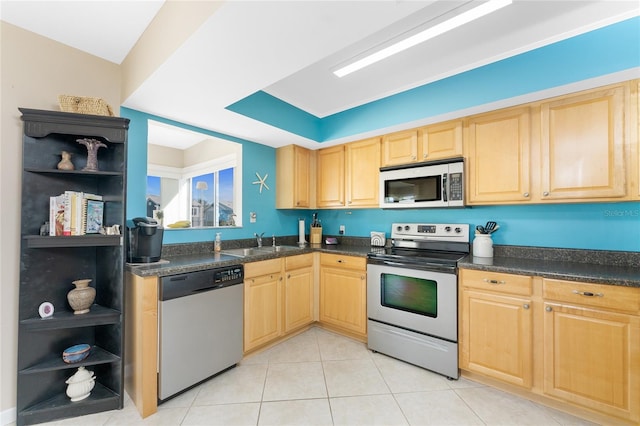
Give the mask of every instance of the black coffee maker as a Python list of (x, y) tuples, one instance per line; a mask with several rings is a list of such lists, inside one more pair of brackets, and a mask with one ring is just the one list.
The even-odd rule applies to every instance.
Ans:
[(127, 258), (127, 263), (150, 263), (159, 261), (161, 257), (163, 234), (164, 229), (158, 223), (155, 219), (148, 217), (139, 217), (133, 219), (134, 227), (128, 227)]

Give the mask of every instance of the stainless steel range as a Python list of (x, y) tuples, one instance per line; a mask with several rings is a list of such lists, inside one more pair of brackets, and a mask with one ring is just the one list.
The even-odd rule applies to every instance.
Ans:
[(375, 249), (368, 256), (367, 279), (368, 345), (370, 349), (428, 369), (454, 379), (459, 378), (458, 355), (457, 262), (469, 253), (469, 224), (438, 224), (394, 223), (391, 228), (392, 247)]

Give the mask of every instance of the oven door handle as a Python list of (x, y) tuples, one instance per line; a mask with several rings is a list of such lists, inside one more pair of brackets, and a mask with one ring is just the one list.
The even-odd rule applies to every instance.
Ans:
[(394, 262), (385, 260), (385, 261), (382, 262), (387, 265), (400, 267), (404, 267), (408, 266), (407, 264), (398, 262)]

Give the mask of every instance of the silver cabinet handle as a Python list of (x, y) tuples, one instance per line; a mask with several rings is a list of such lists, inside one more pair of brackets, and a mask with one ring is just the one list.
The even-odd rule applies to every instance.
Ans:
[(416, 160), (417, 159), (416, 156), (412, 156), (412, 160)]
[(527, 192), (526, 192), (522, 195), (527, 198), (529, 197), (529, 193)]
[(483, 281), (490, 284), (500, 285), (498, 284), (506, 284), (506, 281), (501, 280), (497, 280), (485, 278)]
[(604, 297), (604, 294), (602, 293), (595, 293), (583, 291), (575, 290), (574, 289), (571, 293), (589, 297), (595, 297), (593, 296), (600, 297)]
[(548, 191), (544, 191), (542, 195), (544, 196), (548, 196), (549, 194), (549, 192)]
[(530, 307), (530, 305), (529, 304), (525, 304), (524, 303), (523, 308), (528, 310)]
[(553, 310), (551, 306), (548, 306), (544, 309), (548, 312), (552, 312), (552, 310)]

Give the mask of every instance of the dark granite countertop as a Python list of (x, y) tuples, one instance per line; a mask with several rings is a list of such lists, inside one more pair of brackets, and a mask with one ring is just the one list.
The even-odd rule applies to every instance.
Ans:
[(365, 257), (371, 250), (370, 246), (350, 245), (323, 245), (307, 245), (303, 248), (290, 249), (286, 251), (274, 252), (267, 251), (243, 257), (237, 257), (226, 254), (224, 249), (218, 253), (210, 252), (204, 253), (179, 254), (167, 256), (163, 256), (160, 262), (148, 264), (127, 264), (127, 270), (138, 276), (165, 276), (186, 273), (220, 267), (247, 263), (319, 251), (325, 253), (332, 253), (352, 256)]
[(563, 280), (633, 287), (640, 287), (640, 253), (582, 250), (514, 247), (497, 247), (493, 258), (479, 258), (471, 255), (465, 258), (458, 263), (459, 268), (500, 272), (523, 275), (530, 275)]
[[(564, 280), (633, 287), (640, 287), (640, 253), (607, 251), (507, 246), (494, 246), (494, 257), (490, 259), (468, 256), (458, 263), (459, 268), (472, 269), (523, 275), (531, 275)], [(307, 245), (303, 248), (297, 248), (279, 252), (267, 251), (243, 257), (238, 257), (225, 254), (225, 250), (250, 246), (251, 240), (231, 242), (219, 253), (213, 253), (213, 243), (200, 243), (171, 246), (165, 251), (161, 262), (141, 265), (127, 264), (127, 270), (138, 276), (166, 276), (283, 257), (313, 252), (332, 253), (352, 256), (365, 257), (372, 251), (368, 238), (344, 238), (339, 245)], [(281, 244), (295, 246), (294, 240), (283, 238)]]

